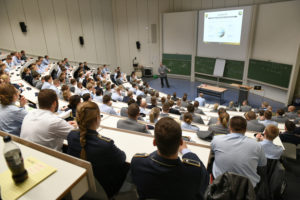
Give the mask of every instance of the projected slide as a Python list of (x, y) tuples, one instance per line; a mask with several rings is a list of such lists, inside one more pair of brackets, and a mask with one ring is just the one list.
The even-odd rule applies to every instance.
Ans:
[(242, 25), (243, 19), (243, 9), (240, 9), (236, 10), (219, 11), (211, 12), (205, 12), (204, 15), (204, 28), (203, 41), (207, 43), (208, 42), (213, 42), (229, 44), (236, 45), (240, 45)]

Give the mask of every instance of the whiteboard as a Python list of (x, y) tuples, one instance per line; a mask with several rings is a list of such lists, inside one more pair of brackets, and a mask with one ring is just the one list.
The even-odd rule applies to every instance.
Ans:
[(216, 59), (214, 70), (213, 74), (214, 76), (223, 77), (224, 70), (225, 66), (226, 60), (222, 59)]

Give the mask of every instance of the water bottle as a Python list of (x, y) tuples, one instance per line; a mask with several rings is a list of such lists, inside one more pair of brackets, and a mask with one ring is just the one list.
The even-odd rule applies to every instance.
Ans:
[(10, 136), (6, 136), (3, 138), (5, 145), (4, 143), (4, 148), (3, 153), (7, 164), (12, 174), (12, 177), (15, 183), (20, 183), (27, 179), (28, 177), (28, 175), (27, 171), (24, 167), (24, 163), (22, 155), (19, 147), (14, 143), (12, 141)]

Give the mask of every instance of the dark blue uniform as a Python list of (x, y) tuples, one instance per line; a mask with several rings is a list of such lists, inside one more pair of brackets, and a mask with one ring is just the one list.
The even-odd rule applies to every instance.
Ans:
[(182, 162), (179, 158), (175, 160), (166, 159), (158, 155), (157, 151), (156, 151), (149, 155), (145, 154), (136, 154), (131, 161), (131, 174), (133, 183), (137, 186), (138, 193), (140, 199), (145, 199), (150, 198), (161, 199), (196, 200), (203, 199), (203, 195), (209, 183), (209, 177), (205, 167), (196, 154), (191, 152), (184, 154)]
[[(126, 156), (124, 152), (119, 149), (114, 145), (114, 141), (108, 138), (98, 135), (98, 132), (93, 130), (88, 130), (86, 137), (86, 145), (85, 149), (86, 151), (87, 161), (91, 162), (93, 170), (94, 176), (102, 186), (106, 192), (109, 198), (118, 192), (124, 181), (126, 177), (127, 173), (129, 169), (129, 165), (125, 163)], [(80, 135), (79, 131), (71, 131), (68, 136), (68, 154), (79, 158), (81, 150), (80, 139)]]

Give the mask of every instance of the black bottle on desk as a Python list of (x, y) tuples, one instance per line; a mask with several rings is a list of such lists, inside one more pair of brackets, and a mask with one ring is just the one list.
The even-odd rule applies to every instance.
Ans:
[(24, 167), (24, 163), (22, 155), (19, 147), (14, 143), (12, 141), (10, 136), (5, 136), (3, 139), (5, 143), (3, 153), (7, 164), (12, 174), (12, 177), (15, 183), (17, 184), (22, 182), (28, 178), (28, 174), (26, 169)]

